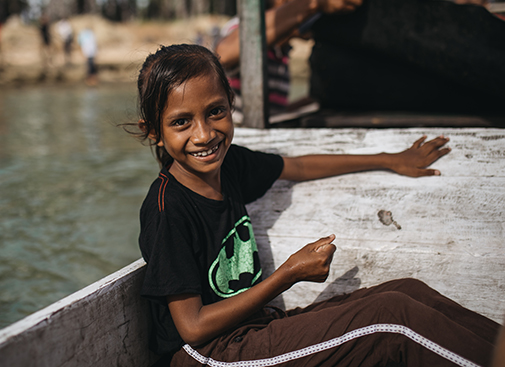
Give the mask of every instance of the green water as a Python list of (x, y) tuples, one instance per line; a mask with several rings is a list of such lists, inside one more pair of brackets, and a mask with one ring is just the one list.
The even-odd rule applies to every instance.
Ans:
[(0, 329), (107, 275), (139, 258), (137, 239), (139, 229), (138, 211), (149, 185), (157, 174), (158, 167), (148, 147), (143, 146), (115, 125), (119, 123), (136, 121), (135, 85), (102, 85), (96, 88), (62, 86), (56, 87), (33, 87), (0, 91)]

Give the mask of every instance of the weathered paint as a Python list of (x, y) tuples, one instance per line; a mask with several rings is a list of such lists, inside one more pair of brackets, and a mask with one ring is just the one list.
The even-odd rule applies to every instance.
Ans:
[(0, 367), (20, 367), (121, 366), (148, 366), (155, 360), (148, 350), (147, 309), (147, 301), (139, 297), (139, 293), (144, 271), (144, 260), (138, 261), (105, 278), (51, 305), (0, 331)]
[[(249, 147), (293, 156), (312, 153), (344, 153), (363, 154), (402, 151), (425, 133), (429, 139), (441, 135), (450, 136), (452, 152), (432, 165), (443, 173), (441, 177), (408, 178), (384, 171), (360, 173), (296, 184), (279, 181), (263, 198), (248, 206), (266, 273), (270, 273), (300, 247), (325, 235), (335, 233), (337, 248), (328, 280), (324, 284), (300, 283), (285, 293), (276, 303), (288, 308), (305, 305), (330, 294), (347, 292), (400, 277), (416, 277), (467, 307), (502, 323), (505, 315), (505, 246), (504, 242), (505, 214), (505, 131), (500, 129), (413, 128), (409, 129), (340, 129), (286, 130), (274, 129), (266, 131), (237, 130), (235, 142)], [(402, 229), (381, 224), (377, 214), (381, 209), (390, 211)]]
[[(505, 131), (500, 129), (367, 129), (323, 129), (261, 130), (238, 128), (235, 134), (235, 142), (256, 149), (290, 155), (317, 153), (347, 153), (362, 154), (400, 151), (407, 148), (424, 133), (430, 138), (442, 135), (450, 136), (452, 152), (432, 165), (443, 173), (441, 177), (407, 178), (388, 172), (366, 172), (296, 184), (280, 181), (261, 199), (248, 206), (266, 275), (270, 273), (300, 247), (330, 233), (335, 233), (337, 248), (328, 280), (324, 283), (298, 283), (275, 301), (289, 308), (304, 305), (338, 294), (402, 277), (418, 278), (465, 306), (502, 323), (505, 312), (505, 255), (503, 237), (505, 226)], [(145, 263), (141, 260), (70, 296), (0, 331), (0, 366), (148, 366), (155, 359), (147, 350), (147, 304), (139, 295)], [(390, 211), (402, 229), (382, 224), (377, 214), (381, 209)]]

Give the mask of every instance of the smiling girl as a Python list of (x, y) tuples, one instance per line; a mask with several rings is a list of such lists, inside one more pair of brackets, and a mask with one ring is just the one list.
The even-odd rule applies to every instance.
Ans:
[(285, 157), (253, 151), (232, 144), (234, 128), (231, 117), (233, 94), (218, 59), (208, 49), (195, 45), (174, 45), (162, 48), (147, 58), (140, 72), (138, 83), (141, 116), (139, 124), (141, 138), (150, 139), (161, 167), (160, 175), (153, 183), (141, 208), (140, 246), (147, 268), (141, 294), (150, 300), (152, 319), (151, 349), (164, 357), (159, 364), (178, 366), (336, 366), (366, 366), (385, 365), (391, 361), (416, 366), (452, 365), (454, 361), (461, 363), (488, 363), (498, 325), (444, 297), (420, 281), (409, 279), (393, 281), (334, 298), (305, 308), (287, 311), (265, 306), (275, 297), (299, 281), (322, 282), (326, 280), (335, 248), (333, 234), (308, 244), (292, 255), (271, 275), (263, 279), (254, 233), (245, 205), (262, 196), (277, 179), (301, 181), (366, 170), (385, 169), (411, 176), (438, 175), (438, 171), (425, 168), (450, 151), (443, 147), (449, 139), (440, 137), (425, 143), (425, 137), (418, 139), (410, 149), (397, 154), (359, 155), (314, 155), (298, 157)]

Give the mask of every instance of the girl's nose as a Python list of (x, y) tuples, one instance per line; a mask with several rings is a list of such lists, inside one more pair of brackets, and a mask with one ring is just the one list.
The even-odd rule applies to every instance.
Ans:
[(198, 145), (205, 145), (215, 138), (216, 133), (212, 127), (211, 124), (207, 123), (204, 119), (200, 119), (195, 123), (192, 136), (192, 140), (193, 144)]

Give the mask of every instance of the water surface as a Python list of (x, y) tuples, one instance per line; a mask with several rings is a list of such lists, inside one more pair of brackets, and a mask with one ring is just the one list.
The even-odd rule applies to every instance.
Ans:
[(5, 326), (119, 269), (140, 257), (137, 241), (139, 227), (138, 210), (149, 185), (157, 174), (158, 167), (149, 149), (115, 126), (119, 123), (136, 121), (136, 106), (135, 85), (102, 85), (96, 88), (88, 88), (83, 86), (33, 87), (0, 91), (0, 328)]

